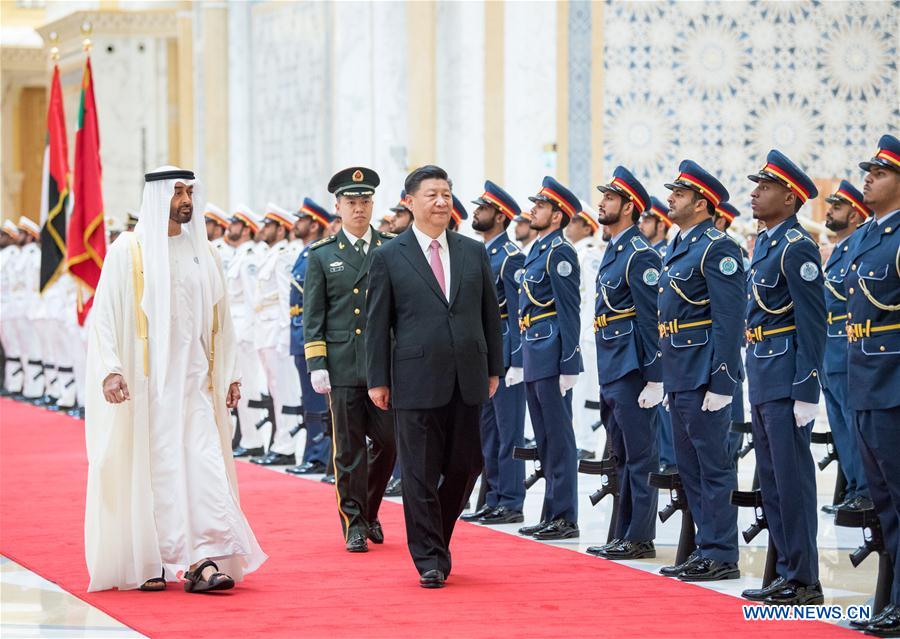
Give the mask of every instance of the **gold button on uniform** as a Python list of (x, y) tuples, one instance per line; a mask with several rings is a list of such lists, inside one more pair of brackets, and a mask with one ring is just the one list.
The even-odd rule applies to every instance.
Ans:
[(355, 330), (355, 334), (360, 335), (362, 331), (358, 328), (356, 329)]
[(881, 351), (885, 351), (885, 345), (884, 347), (883, 345), (879, 347), (880, 352)]
[(848, 294), (854, 294), (854, 289), (855, 288), (851, 287), (848, 292), (850, 293)]
[(358, 294), (359, 293), (359, 289), (358, 288), (354, 288), (353, 291), (354, 294)]
[(353, 310), (355, 315), (360, 315), (360, 311), (361, 312), (359, 308), (357, 308)]

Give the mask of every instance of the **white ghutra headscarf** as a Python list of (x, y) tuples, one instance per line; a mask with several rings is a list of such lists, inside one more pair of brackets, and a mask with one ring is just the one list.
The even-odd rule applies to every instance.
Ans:
[(155, 388), (158, 396), (162, 393), (165, 383), (170, 344), (170, 326), (179, 309), (171, 307), (171, 280), (168, 238), (168, 226), (171, 202), (177, 184), (193, 187), (193, 214), (190, 222), (182, 225), (182, 231), (190, 238), (194, 255), (202, 266), (201, 286), (204, 314), (204, 335), (211, 335), (213, 306), (224, 296), (225, 289), (207, 238), (203, 213), (204, 207), (200, 183), (191, 171), (172, 166), (162, 166), (145, 175), (145, 184), (139, 218), (135, 233), (141, 247), (144, 276), (144, 290), (140, 306), (148, 318), (148, 334), (150, 354), (150, 374), (151, 388)]

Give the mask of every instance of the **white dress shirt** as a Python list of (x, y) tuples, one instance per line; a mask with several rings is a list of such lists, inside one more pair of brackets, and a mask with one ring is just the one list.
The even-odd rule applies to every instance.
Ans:
[(355, 247), (356, 242), (361, 238), (365, 243), (363, 247), (363, 255), (366, 255), (371, 245), (372, 233), (371, 227), (367, 227), (365, 234), (360, 238), (355, 236), (344, 227), (343, 231), (349, 241), (351, 246)]
[(444, 288), (448, 301), (450, 292), (450, 282), (451, 276), (449, 250), (446, 231), (442, 231), (439, 237), (432, 238), (418, 229), (414, 223), (412, 227), (414, 234), (425, 256), (427, 264), (431, 265), (431, 253), (430, 244), (435, 239), (440, 243), (439, 256), (443, 267), (444, 275)]

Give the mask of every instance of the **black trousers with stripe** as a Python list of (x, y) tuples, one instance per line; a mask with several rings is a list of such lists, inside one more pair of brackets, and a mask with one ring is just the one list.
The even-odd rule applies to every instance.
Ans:
[[(396, 457), (396, 448), (393, 411), (382, 411), (370, 401), (366, 387), (333, 387), (330, 395), (333, 435), (333, 456), (339, 512), (345, 540), (350, 531), (357, 530), (365, 535), (369, 524), (377, 518), (386, 486), (392, 473)], [(367, 437), (371, 442), (371, 446), (367, 446)]]

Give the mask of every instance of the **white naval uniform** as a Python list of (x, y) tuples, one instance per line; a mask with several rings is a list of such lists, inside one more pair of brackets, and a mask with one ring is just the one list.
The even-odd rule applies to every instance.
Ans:
[(249, 400), (258, 399), (267, 391), (266, 381), (259, 354), (254, 345), (254, 322), (255, 318), (254, 305), (259, 256), (254, 241), (248, 241), (236, 247), (225, 272), (227, 292), (238, 345), (237, 355), (238, 365), (242, 375), (241, 399), (238, 404), (237, 409), (241, 425), (241, 440), (238, 445), (248, 449), (264, 447), (264, 442), (260, 432), (255, 426), (262, 415), (260, 410), (248, 407)]
[(603, 256), (603, 250), (598, 239), (594, 237), (586, 237), (573, 244), (579, 259), (581, 277), (580, 286), (581, 299), (580, 318), (581, 327), (580, 346), (585, 370), (579, 377), (573, 390), (572, 408), (573, 412), (573, 424), (578, 448), (597, 452), (599, 433), (591, 430), (591, 425), (600, 420), (599, 399), (599, 387), (595, 338), (593, 328), (594, 320), (596, 279)]
[(18, 263), (18, 278), (21, 285), (19, 315), (19, 334), (23, 339), (24, 351), (22, 355), (25, 362), (25, 376), (22, 394), (29, 398), (38, 398), (44, 394), (43, 347), (40, 326), (44, 319), (44, 305), (39, 290), (41, 253), (40, 244), (33, 242), (23, 246)]
[(293, 455), (296, 451), (296, 444), (290, 433), (300, 420), (298, 415), (286, 415), (282, 412), (285, 406), (295, 407), (301, 404), (301, 390), (293, 359), (290, 353), (290, 326), (289, 303), (292, 262), (287, 240), (281, 240), (268, 250), (257, 271), (255, 306), (254, 344), (259, 353), (268, 387), (275, 408), (275, 436), (270, 450), (278, 454)]
[(4, 373), (4, 386), (8, 392), (21, 392), (24, 378), (24, 369), (25, 349), (20, 335), (19, 318), (23, 282), (21, 282), (18, 273), (18, 266), (21, 250), (17, 245), (11, 245), (0, 251), (0, 334), (6, 358), (6, 367)]

